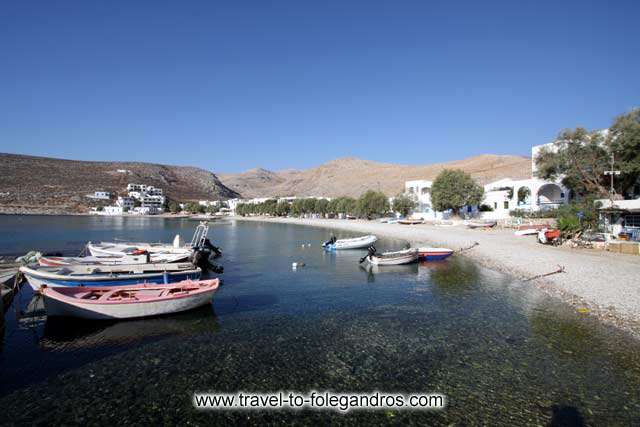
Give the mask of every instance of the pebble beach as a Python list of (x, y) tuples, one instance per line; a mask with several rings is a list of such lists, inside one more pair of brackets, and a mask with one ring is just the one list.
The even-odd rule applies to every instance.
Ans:
[[(406, 240), (413, 246), (425, 245), (442, 246), (457, 250), (473, 247), (460, 253), (484, 266), (507, 273), (569, 303), (582, 313), (592, 315), (629, 332), (640, 340), (640, 257), (591, 249), (579, 249), (540, 245), (533, 236), (514, 236), (513, 229), (471, 230), (461, 225), (453, 226), (385, 224), (375, 221), (353, 220), (258, 217), (237, 217), (238, 220), (294, 224), (377, 235)], [(561, 268), (563, 272), (544, 276)]]

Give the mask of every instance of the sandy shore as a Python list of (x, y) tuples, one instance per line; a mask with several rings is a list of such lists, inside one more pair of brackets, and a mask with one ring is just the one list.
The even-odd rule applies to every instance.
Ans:
[(640, 337), (640, 256), (617, 254), (597, 250), (547, 246), (539, 244), (533, 236), (515, 237), (512, 230), (471, 230), (461, 226), (449, 226), (384, 224), (374, 221), (352, 221), (342, 220), (253, 217), (249, 218), (236, 218), (241, 220), (296, 224), (316, 227), (331, 228), (403, 239), (416, 246), (422, 244), (445, 246), (454, 249), (466, 248), (478, 241), (479, 245), (463, 253), (484, 266), (502, 271), (524, 280), (558, 270), (558, 266), (564, 267), (565, 272), (526, 282), (539, 287), (551, 294), (564, 300), (577, 308), (587, 308), (591, 314), (633, 333), (636, 337)]

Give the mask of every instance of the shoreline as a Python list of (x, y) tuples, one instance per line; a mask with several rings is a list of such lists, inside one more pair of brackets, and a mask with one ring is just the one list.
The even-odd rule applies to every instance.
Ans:
[[(590, 249), (574, 249), (541, 245), (531, 236), (515, 237), (512, 229), (472, 230), (458, 226), (411, 225), (387, 224), (375, 221), (260, 217), (228, 217), (241, 221), (292, 224), (370, 234), (405, 240), (414, 245), (425, 245), (444, 246), (456, 250), (467, 248), (477, 242), (477, 246), (460, 254), (474, 260), (482, 266), (508, 274), (519, 280), (526, 280), (546, 293), (567, 303), (575, 309), (587, 309), (589, 315), (595, 316), (604, 322), (615, 326), (640, 339), (640, 260), (638, 256), (613, 253)], [(558, 266), (564, 267), (564, 272), (540, 278), (534, 277), (558, 270)]]

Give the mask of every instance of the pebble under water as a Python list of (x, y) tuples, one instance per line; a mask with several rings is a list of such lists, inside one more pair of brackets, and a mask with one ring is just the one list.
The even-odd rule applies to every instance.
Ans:
[[(223, 248), (224, 284), (215, 296), (213, 306), (168, 317), (118, 322), (91, 322), (75, 319), (47, 319), (39, 308), (29, 309), (32, 293), (26, 285), (5, 316), (0, 339), (0, 424), (227, 424), (297, 423), (474, 425), (640, 425), (640, 344), (630, 337), (506, 275), (483, 268), (460, 255), (443, 262), (373, 269), (360, 268), (358, 261), (364, 251), (323, 252), (319, 244), (330, 237), (331, 231), (290, 225), (224, 221), (211, 226), (212, 241)], [(188, 240), (196, 221), (144, 218), (0, 217), (0, 254), (17, 254), (30, 249), (79, 251), (85, 241), (117, 238), (170, 241), (178, 231)], [(192, 404), (193, 392), (238, 392), (255, 392), (330, 390), (340, 392), (442, 393), (448, 397), (448, 407), (441, 411), (352, 411), (346, 414), (332, 411), (197, 411)], [(380, 249), (400, 249), (405, 242), (383, 239), (375, 245)], [(306, 266), (293, 270), (292, 262), (303, 261)], [(338, 238), (351, 234), (337, 231)]]

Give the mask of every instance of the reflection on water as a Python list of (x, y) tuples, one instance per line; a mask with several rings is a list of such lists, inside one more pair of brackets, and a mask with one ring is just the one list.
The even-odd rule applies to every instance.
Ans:
[(43, 333), (39, 340), (40, 348), (47, 351), (71, 351), (81, 349), (93, 349), (99, 347), (129, 346), (142, 341), (172, 336), (180, 336), (206, 332), (210, 333), (215, 332), (219, 329), (217, 318), (211, 306), (205, 306), (188, 312), (162, 317), (124, 321), (87, 321), (71, 318), (47, 318), (44, 327)]
[[(488, 424), (521, 425), (639, 425), (640, 414), (640, 345), (629, 337), (588, 317), (522, 283), (456, 255), (445, 262), (429, 262), (404, 266), (369, 268), (357, 264), (364, 251), (324, 252), (319, 244), (330, 236), (330, 231), (303, 227), (233, 222), (212, 228), (213, 241), (223, 247), (224, 285), (214, 297), (213, 310), (209, 307), (180, 315), (130, 322), (96, 323), (39, 318), (37, 306), (30, 321), (14, 319), (15, 309), (8, 312), (0, 364), (0, 403), (7, 419), (37, 423), (98, 424), (117, 413), (118, 423), (209, 424), (263, 424), (298, 423), (464, 425)], [(197, 412), (190, 406), (193, 391), (234, 391), (325, 390), (344, 391), (441, 392), (449, 397), (449, 408), (440, 412), (352, 412), (347, 414), (304, 412), (240, 412)], [(148, 222), (150, 236), (187, 234), (194, 224)], [(399, 250), (405, 242), (382, 239), (378, 247)], [(32, 295), (24, 288), (16, 303), (25, 311)], [(92, 399), (90, 411), (76, 403), (98, 393), (101, 399)], [(118, 234), (135, 234), (138, 224), (130, 228), (125, 224)], [(307, 266), (292, 271), (290, 263), (302, 260)], [(62, 228), (81, 229), (77, 224), (65, 224)], [(105, 224), (99, 233), (108, 234)]]

